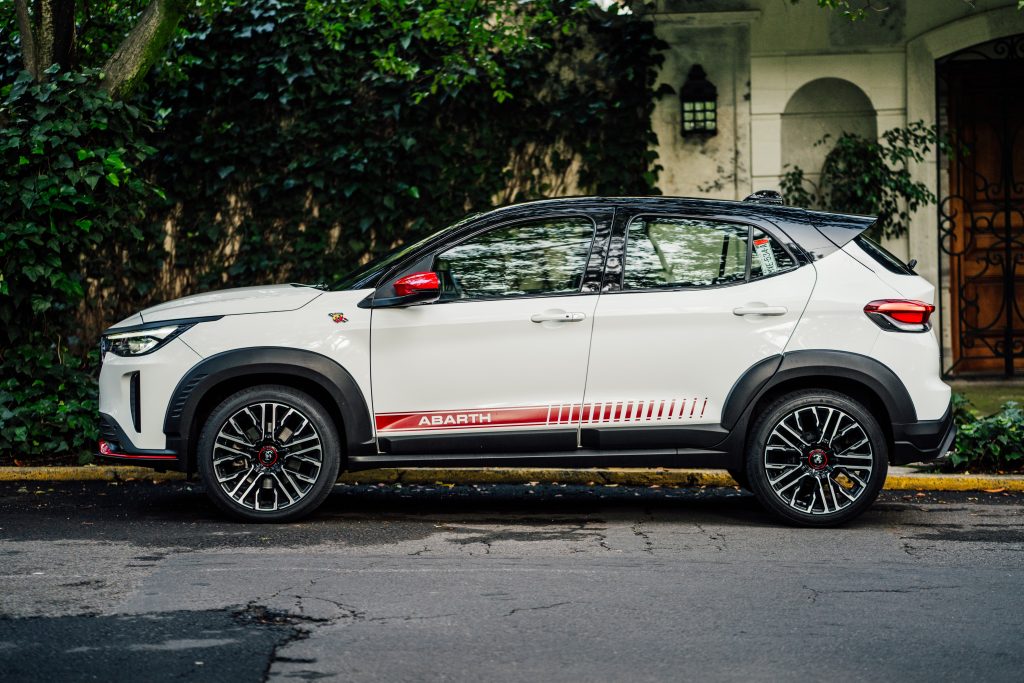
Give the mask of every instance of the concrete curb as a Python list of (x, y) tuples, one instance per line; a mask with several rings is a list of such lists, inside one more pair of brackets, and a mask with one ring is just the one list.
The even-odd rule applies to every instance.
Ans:
[[(413, 485), (462, 484), (506, 484), (553, 483), (581, 485), (661, 486), (668, 487), (735, 486), (735, 481), (723, 470), (701, 469), (623, 468), (596, 469), (474, 468), (406, 468), (402, 469), (377, 469), (343, 474), (338, 482), (344, 484), (397, 483)], [(176, 472), (160, 473), (143, 467), (103, 465), (75, 467), (0, 467), (0, 481), (21, 482), (94, 481), (172, 481), (184, 479), (184, 474)], [(1024, 492), (1024, 475), (925, 474), (906, 468), (891, 468), (884, 488), (892, 490), (973, 491), (998, 490)]]

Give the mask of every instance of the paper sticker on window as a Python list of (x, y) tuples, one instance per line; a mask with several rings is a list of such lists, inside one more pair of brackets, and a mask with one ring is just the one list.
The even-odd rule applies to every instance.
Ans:
[(766, 275), (778, 272), (779, 268), (769, 238), (763, 238), (754, 240), (754, 250), (762, 265), (762, 273)]

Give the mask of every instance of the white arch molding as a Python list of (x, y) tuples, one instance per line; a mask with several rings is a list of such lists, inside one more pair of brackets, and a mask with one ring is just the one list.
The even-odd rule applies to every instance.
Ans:
[(865, 53), (759, 56), (752, 59), (751, 123), (752, 127), (752, 172), (754, 189), (776, 189), (785, 164), (782, 137), (782, 124), (787, 105), (802, 88), (820, 79), (838, 79), (853, 85), (865, 95), (874, 111), (876, 132), (905, 124), (904, 52), (899, 48)]
[(829, 147), (815, 144), (829, 134), (833, 142), (844, 133), (852, 133), (872, 141), (878, 134), (876, 113), (869, 97), (862, 89), (852, 82), (843, 78), (827, 77), (809, 81), (795, 90), (789, 99), (781, 116), (780, 144), (783, 169), (800, 166), (809, 181), (817, 184)]

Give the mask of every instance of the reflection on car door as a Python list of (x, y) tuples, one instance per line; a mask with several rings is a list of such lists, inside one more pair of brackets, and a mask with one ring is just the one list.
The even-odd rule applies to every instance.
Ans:
[(585, 283), (595, 230), (602, 219), (606, 235), (610, 217), (573, 215), (518, 221), (493, 227), (443, 249), (434, 259), (433, 268), (441, 280), (442, 299), (428, 305), (373, 310), (371, 344), (372, 400), (380, 450), (391, 453), (544, 451), (576, 449), (589, 343), (597, 300), (596, 283)]

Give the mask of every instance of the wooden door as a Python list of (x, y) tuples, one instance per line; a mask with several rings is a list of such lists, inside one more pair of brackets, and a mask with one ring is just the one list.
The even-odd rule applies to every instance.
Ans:
[(1009, 58), (973, 58), (951, 61), (940, 66), (940, 76), (946, 81), (948, 132), (954, 151), (950, 156), (948, 193), (940, 203), (940, 222), (944, 231), (942, 243), (948, 259), (952, 305), (949, 317), (951, 323), (953, 363), (947, 370), (949, 374), (962, 375), (978, 374), (1011, 376), (1024, 370), (1024, 63), (1017, 51), (1024, 43), (1024, 37), (1018, 37), (1009, 50)]

